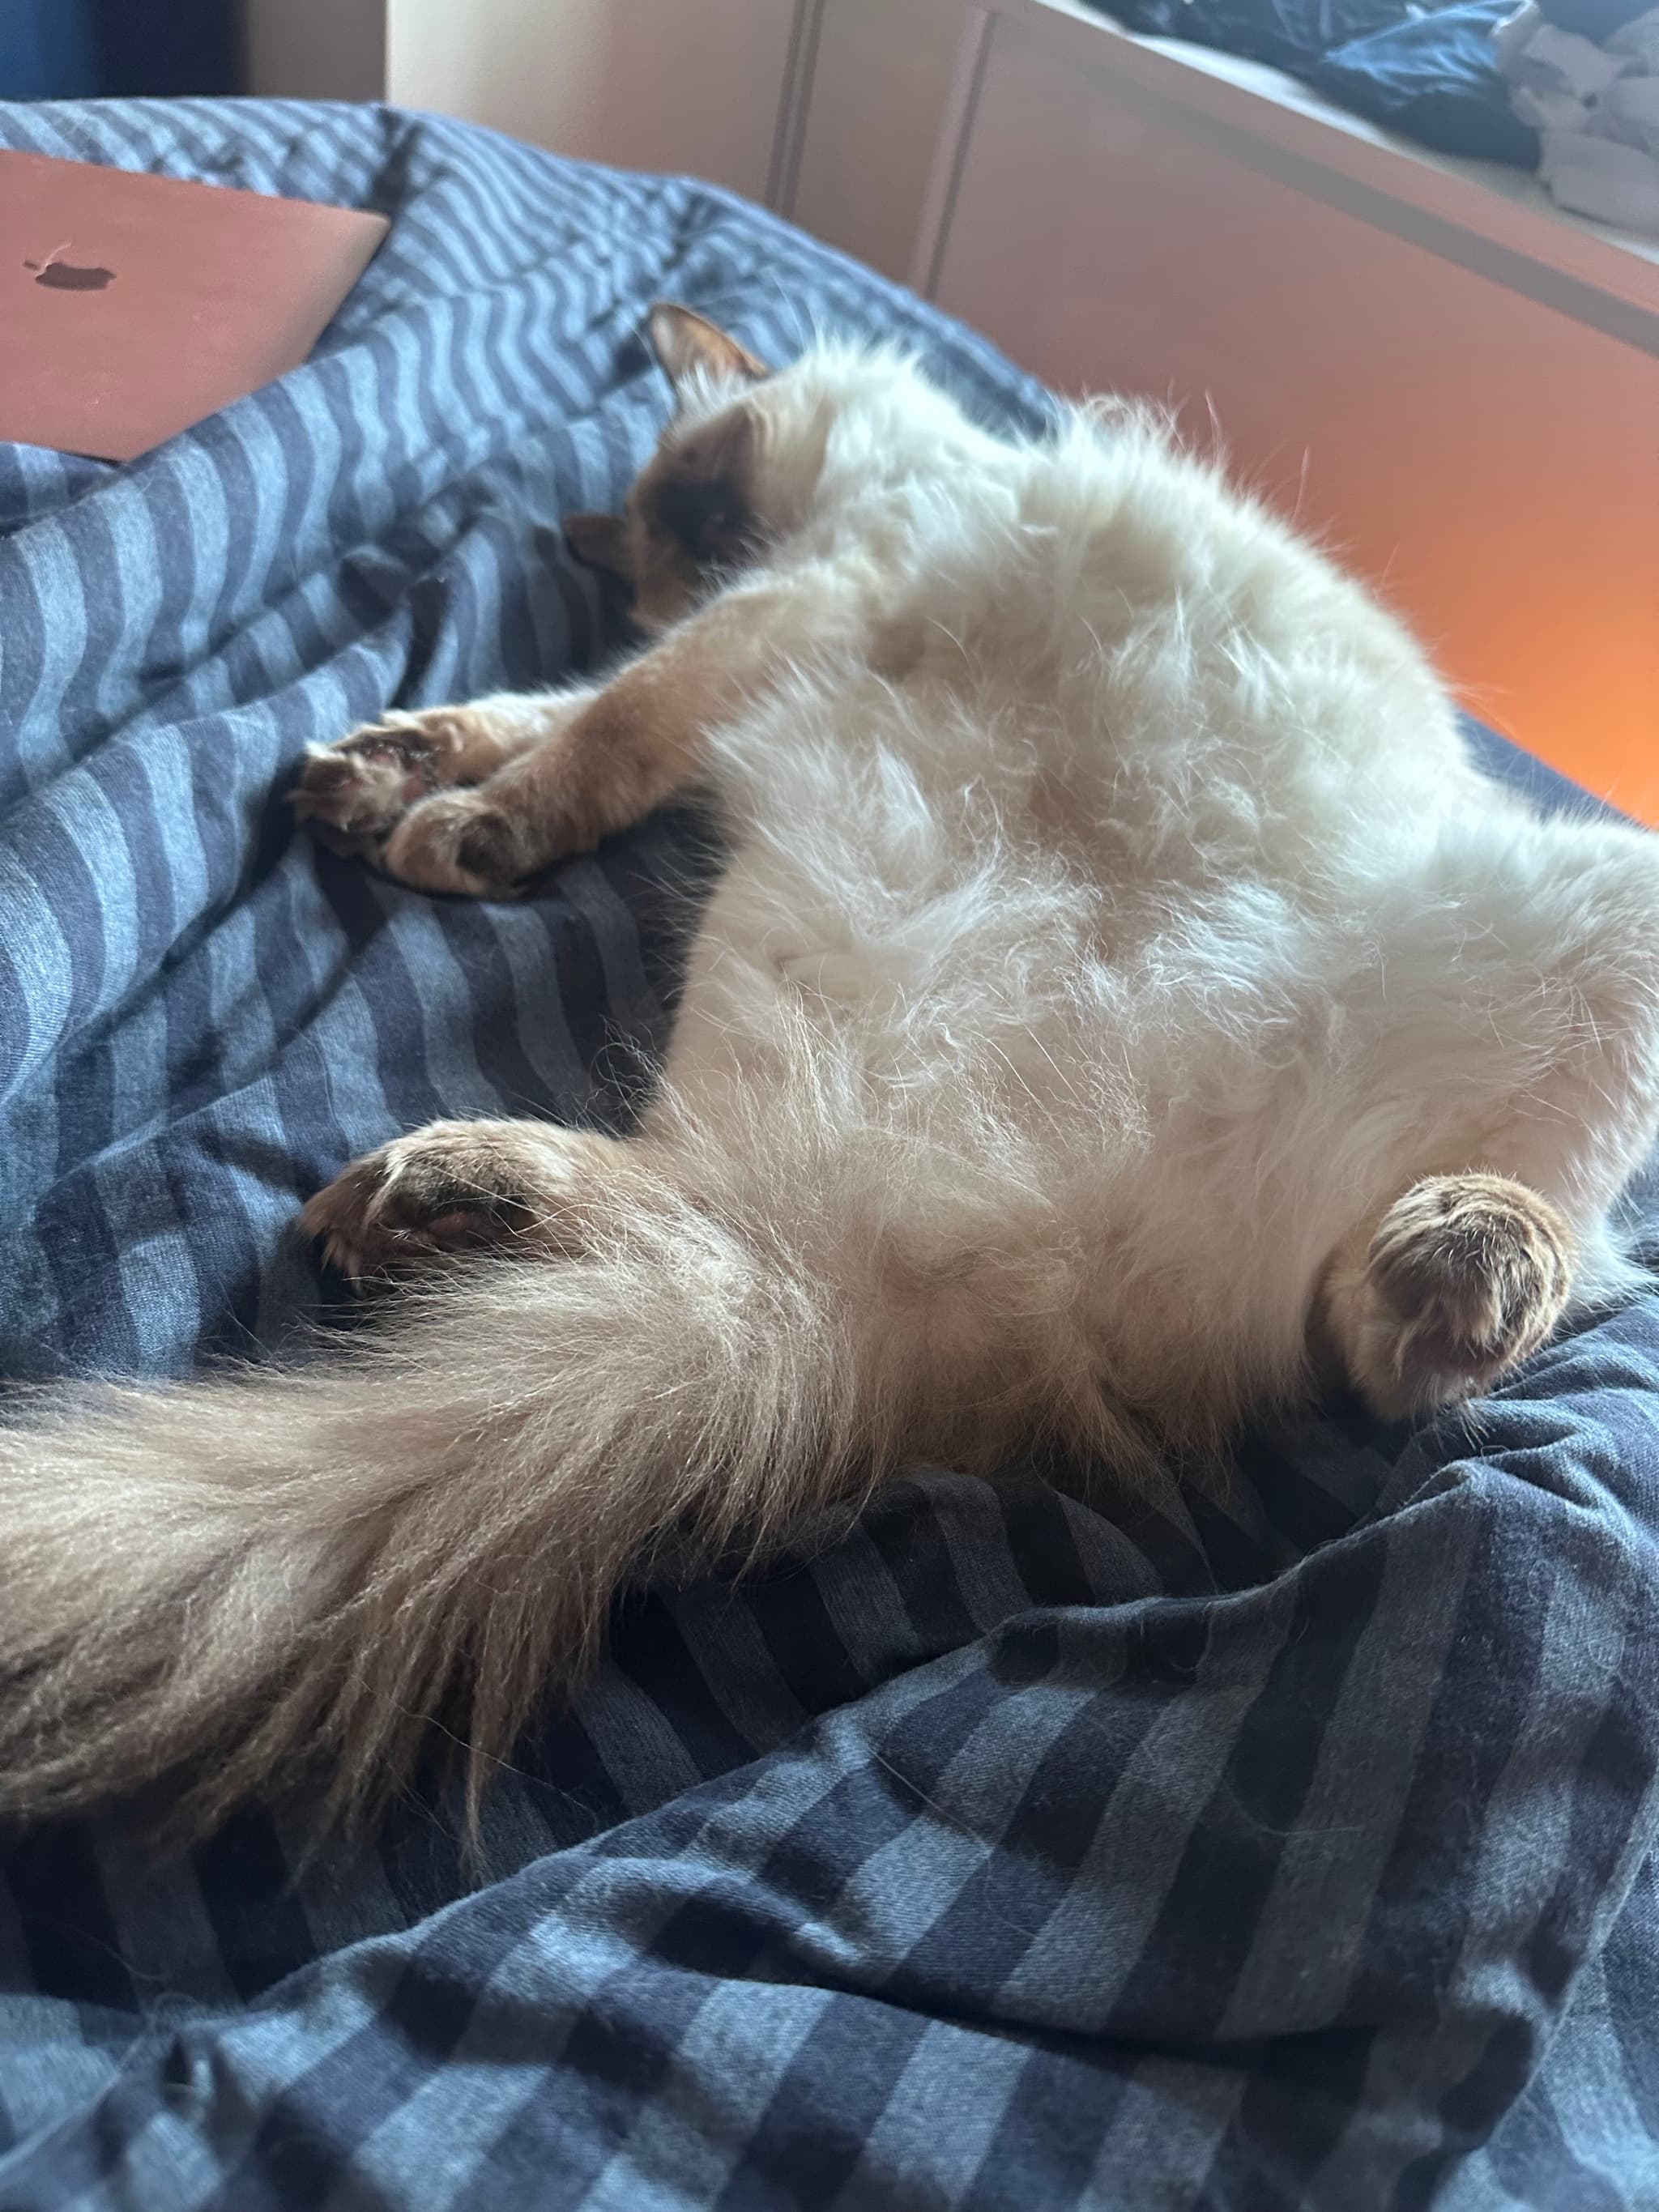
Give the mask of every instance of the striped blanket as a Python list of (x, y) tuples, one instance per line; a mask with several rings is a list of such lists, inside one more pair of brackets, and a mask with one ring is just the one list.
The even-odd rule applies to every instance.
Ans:
[[(6, 2212), (357, 2212), (841, 2208), (841, 2212), (1285, 2211), (1650, 2212), (1659, 2202), (1659, 1888), (1653, 1855), (1659, 1718), (1659, 1299), (1604, 1318), (1543, 1354), (1468, 1427), (1382, 1432), (1341, 1407), (1249, 1442), (1229, 1482), (1109, 1517), (1066, 1468), (1014, 1466), (997, 1485), (925, 1470), (757, 1581), (629, 1601), (601, 1679), (524, 1747), (490, 1802), (484, 1881), (464, 1870), (437, 1780), (367, 1846), (304, 1859), (286, 1818), (247, 1814), (189, 1856), (156, 1861), (115, 1821), (21, 1836), (0, 1851), (0, 2206)], [(651, 296), (686, 298), (781, 356), (817, 325), (902, 337), (988, 419), (1039, 423), (1043, 398), (969, 334), (758, 213), (703, 187), (583, 170), (459, 125), (381, 111), (206, 102), (0, 108), (0, 143), (383, 209), (391, 239), (307, 368), (125, 470), (0, 445), (0, 1340), (6, 1372), (169, 1371), (290, 1340), (325, 1304), (295, 1206), (349, 1158), (432, 1115), (530, 1110), (608, 1127), (624, 1121), (666, 1027), (694, 823), (659, 818), (510, 908), (427, 900), (319, 853), (274, 801), (303, 744), (376, 713), (581, 668), (605, 648), (605, 607), (561, 553), (560, 514), (613, 502), (666, 406), (637, 334)]]

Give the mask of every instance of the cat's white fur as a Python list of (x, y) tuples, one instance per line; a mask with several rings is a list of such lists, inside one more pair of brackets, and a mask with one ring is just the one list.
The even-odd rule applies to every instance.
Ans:
[(757, 410), (755, 496), (773, 543), (724, 604), (749, 604), (790, 672), (708, 733), (732, 856), (701, 919), (662, 1090), (611, 1175), (572, 1155), (580, 1247), (556, 1262), (489, 1264), (410, 1307), (380, 1341), (304, 1371), (46, 1405), (0, 1442), (0, 1808), (31, 1814), (147, 1780), (178, 1758), (211, 1756), (197, 1804), (209, 1815), (310, 1745), (337, 1762), (340, 1796), (406, 1762), (420, 1720), (460, 1673), (483, 1756), (504, 1754), (539, 1685), (591, 1648), (611, 1589), (672, 1521), (719, 1541), (773, 1535), (804, 1510), (916, 1453), (986, 1467), (1033, 1428), (1132, 1465), (1154, 1434), (1206, 1444), (1252, 1407), (1307, 1389), (1310, 1323), (1325, 1282), (1337, 1346), (1362, 1370), (1380, 1320), (1362, 1258), (1375, 1222), (1419, 1178), (1481, 1168), (1553, 1200), (1577, 1239), (1579, 1297), (1630, 1286), (1607, 1218), (1659, 1116), (1659, 848), (1607, 819), (1540, 819), (1476, 775), (1434, 673), (1399, 625), (1287, 528), (1127, 411), (1075, 411), (1050, 441), (1010, 446), (980, 433), (902, 361), (827, 345), (752, 392), (692, 377), (683, 425), (739, 404)]

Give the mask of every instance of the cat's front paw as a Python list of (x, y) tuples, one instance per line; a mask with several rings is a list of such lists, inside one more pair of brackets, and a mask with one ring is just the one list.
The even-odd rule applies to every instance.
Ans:
[(378, 723), (360, 727), (329, 744), (310, 746), (298, 782), (289, 795), (293, 807), (333, 848), (380, 860), (386, 842), (410, 809), (441, 789), (478, 781), (496, 765), (498, 756), (485, 716), (468, 707), (441, 707), (409, 714), (391, 712)]
[(548, 863), (532, 843), (533, 824), (507, 811), (480, 789), (440, 792), (410, 809), (380, 845), (374, 860), (385, 874), (418, 890), (481, 898), (504, 899), (519, 896), (525, 880)]

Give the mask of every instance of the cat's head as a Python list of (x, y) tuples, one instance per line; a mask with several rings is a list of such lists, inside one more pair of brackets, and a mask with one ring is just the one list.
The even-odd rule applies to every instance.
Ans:
[(956, 412), (897, 356), (834, 343), (815, 345), (791, 367), (775, 374), (736, 339), (689, 308), (665, 303), (652, 308), (647, 325), (653, 348), (675, 392), (677, 409), (618, 516), (577, 515), (567, 520), (566, 538), (579, 560), (620, 576), (630, 586), (639, 626), (653, 632), (678, 618), (757, 556), (803, 532), (831, 532), (858, 495), (896, 465), (915, 468), (904, 448), (935, 439), (945, 416), (960, 427)]
[(793, 410), (779, 405), (768, 368), (737, 340), (690, 308), (663, 302), (653, 307), (647, 324), (653, 349), (675, 392), (677, 408), (652, 458), (631, 487), (622, 515), (575, 515), (566, 521), (567, 540), (580, 560), (622, 577), (631, 589), (636, 622), (649, 632), (677, 619), (781, 535), (809, 501), (823, 441), (789, 466)]

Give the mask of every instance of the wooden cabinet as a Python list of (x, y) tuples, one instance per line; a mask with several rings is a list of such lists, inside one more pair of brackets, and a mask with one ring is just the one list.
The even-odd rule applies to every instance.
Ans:
[(1322, 144), (1323, 173), (1224, 83), (1219, 106), (1188, 97), (1196, 73), (1086, 35), (1062, 42), (1042, 22), (1002, 18), (991, 28), (935, 262), (933, 296), (1061, 391), (1120, 390), (1174, 404), (1187, 435), (1224, 449), (1240, 477), (1316, 532), (1409, 620), (1471, 709), (1629, 810), (1659, 823), (1659, 268), (1458, 179), (1413, 172), (1400, 181), (1436, 194), (1427, 208), (1352, 164), (1368, 143)]
[(386, 44), (387, 0), (232, 0), (238, 11), (243, 76), (246, 90), (264, 96), (356, 100), (380, 99), (386, 95)]
[(950, 137), (948, 115), (964, 22), (972, 19), (959, 0), (824, 0), (810, 13), (808, 66), (793, 159), (781, 182), (782, 200), (794, 222), (895, 279), (909, 279), (935, 162)]

